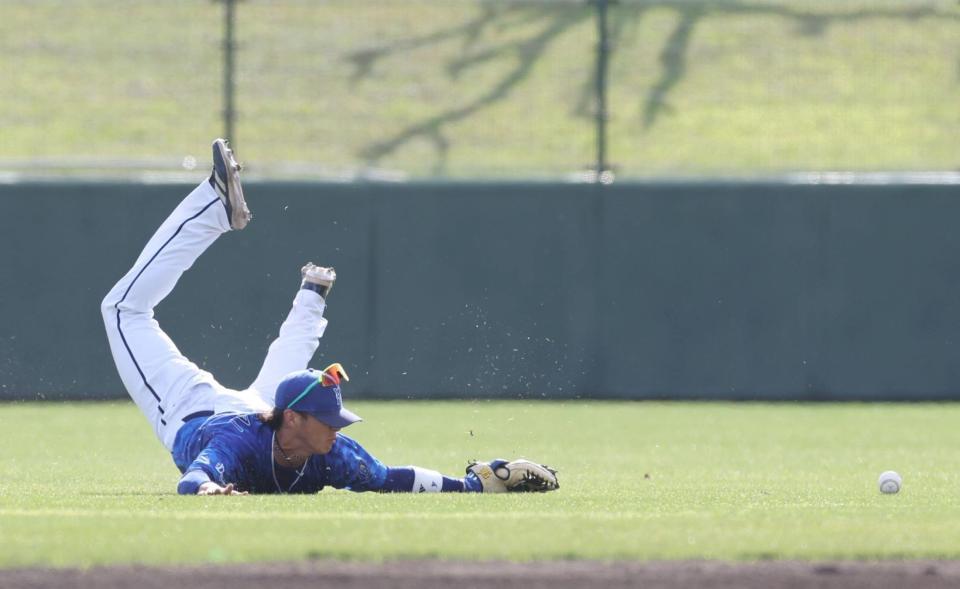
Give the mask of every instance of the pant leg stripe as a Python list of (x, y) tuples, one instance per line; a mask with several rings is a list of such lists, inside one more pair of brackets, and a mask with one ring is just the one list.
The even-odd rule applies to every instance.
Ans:
[[(157, 251), (144, 265), (134, 278), (124, 293), (123, 297), (114, 305), (117, 312), (117, 329), (125, 347), (133, 363), (145, 385), (157, 401), (159, 411), (162, 416), (165, 412), (161, 405), (162, 400), (153, 387), (149, 383), (124, 335), (121, 324), (121, 313), (119, 306), (126, 298), (134, 285), (146, 269), (164, 249), (180, 232), (187, 223), (195, 219), (205, 212), (212, 205), (220, 201), (220, 199), (216, 198), (206, 205), (197, 213), (183, 222), (174, 233)], [(161, 422), (166, 426), (166, 422), (161, 416)]]

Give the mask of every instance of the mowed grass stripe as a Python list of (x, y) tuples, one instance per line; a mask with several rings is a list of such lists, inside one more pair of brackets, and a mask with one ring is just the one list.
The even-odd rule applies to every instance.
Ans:
[[(394, 512), (361, 511), (332, 513), (324, 512), (286, 512), (282, 511), (232, 512), (227, 515), (222, 512), (200, 511), (150, 511), (114, 510), (47, 509), (0, 509), (0, 517), (40, 518), (44, 517), (85, 518), (159, 519), (166, 520), (209, 520), (220, 521), (227, 517), (232, 520), (272, 521), (283, 519), (302, 521), (307, 520), (423, 520), (495, 520), (505, 516), (500, 512), (470, 512), (440, 513), (424, 511)], [(564, 519), (613, 520), (618, 521), (655, 519), (666, 514), (634, 512), (580, 512), (518, 511), (508, 514), (511, 519), (529, 519), (533, 520)], [(682, 515), (675, 512), (670, 516)]]

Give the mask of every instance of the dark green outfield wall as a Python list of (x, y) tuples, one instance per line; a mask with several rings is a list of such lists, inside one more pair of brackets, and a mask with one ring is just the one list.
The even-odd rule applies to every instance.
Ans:
[[(960, 203), (956, 186), (796, 186), (767, 184), (563, 185), (340, 185), (247, 183), (246, 191), (256, 219), (245, 231), (224, 236), (201, 259), (157, 311), (157, 318), (185, 353), (231, 387), (248, 385), (298, 286), (300, 266), (307, 261), (336, 265), (340, 277), (327, 310), (331, 324), (313, 365), (342, 361), (352, 376), (348, 395), (356, 397), (560, 397), (864, 399), (960, 399)], [(4, 270), (0, 276), (0, 398), (120, 397), (124, 394), (110, 358), (99, 310), (100, 299), (127, 270), (154, 229), (192, 186), (108, 184), (0, 184), (0, 231)]]

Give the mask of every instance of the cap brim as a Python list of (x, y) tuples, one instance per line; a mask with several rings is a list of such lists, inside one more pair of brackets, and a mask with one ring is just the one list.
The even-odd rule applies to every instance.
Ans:
[(330, 413), (311, 413), (312, 416), (323, 423), (331, 427), (338, 428), (342, 428), (362, 420), (362, 418), (345, 408), (341, 408), (340, 412)]

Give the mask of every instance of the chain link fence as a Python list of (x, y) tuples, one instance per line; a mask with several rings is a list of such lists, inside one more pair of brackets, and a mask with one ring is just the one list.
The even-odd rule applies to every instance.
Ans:
[(373, 0), (361, 3), (344, 0), (184, 0), (177, 2), (82, 0), (2, 0), (0, 16), (0, 179), (50, 174), (193, 177), (209, 164), (209, 139), (228, 133), (252, 176), (333, 180), (477, 179), (594, 180), (607, 169), (619, 178), (748, 176), (830, 170), (911, 172), (960, 169), (960, 7), (955, 0), (678, 0)]

